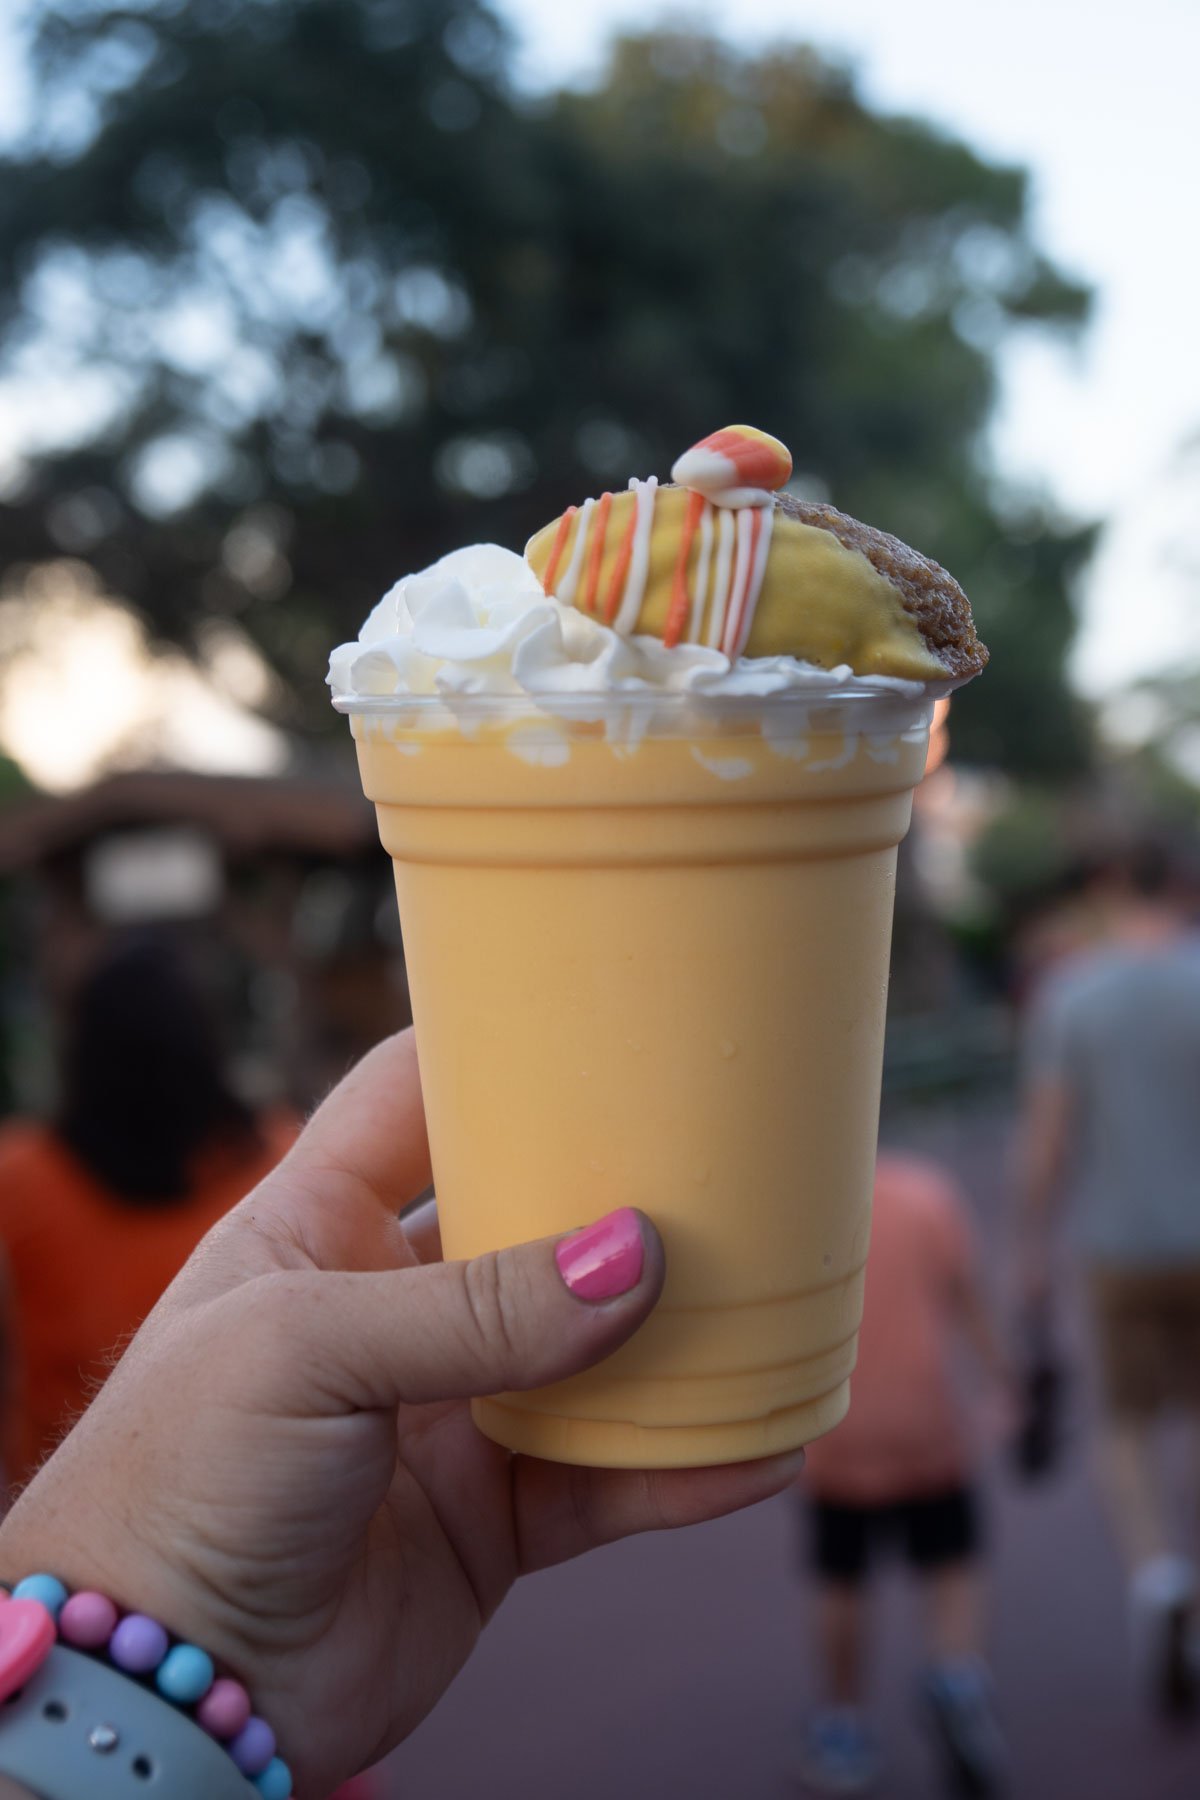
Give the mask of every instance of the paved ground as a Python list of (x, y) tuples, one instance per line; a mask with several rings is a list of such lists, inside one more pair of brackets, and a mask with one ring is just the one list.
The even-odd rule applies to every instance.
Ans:
[[(395, 1757), (391, 1786), (397, 1800), (676, 1800), (787, 1800), (800, 1792), (794, 1771), (798, 1723), (811, 1688), (805, 1588), (797, 1573), (795, 1508), (782, 1499), (737, 1517), (683, 1533), (631, 1541), (524, 1582), (490, 1629), (476, 1657), (441, 1706)], [(1015, 1753), (1015, 1800), (1196, 1800), (1200, 1793), (1200, 1733), (1168, 1736), (1140, 1713), (1126, 1683), (1122, 1589), (1085, 1462), (1087, 1393), (1080, 1403), (1080, 1440), (1062, 1473), (1044, 1488), (1019, 1490), (1000, 1468), (993, 1472), (994, 1665)], [(897, 1800), (936, 1800), (942, 1791), (911, 1705), (920, 1620), (899, 1577), (888, 1580), (880, 1595), (876, 1699), (891, 1766), (883, 1792)], [(907, 1119), (902, 1135), (970, 1171), (982, 1230), (991, 1245), (999, 1241), (1005, 1193), (1002, 1129), (995, 1115), (958, 1112)]]

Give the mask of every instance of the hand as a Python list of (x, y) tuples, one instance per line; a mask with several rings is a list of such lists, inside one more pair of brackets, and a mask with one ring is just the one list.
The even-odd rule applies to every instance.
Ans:
[(151, 1614), (206, 1649), (249, 1687), (256, 1709), (273, 1725), (302, 1795), (318, 1796), (398, 1743), (434, 1705), (516, 1577), (633, 1532), (704, 1520), (771, 1495), (796, 1474), (798, 1455), (715, 1469), (656, 1473), (593, 1471), (511, 1456), (474, 1429), (465, 1398), (557, 1380), (594, 1363), (627, 1339), (652, 1309), (663, 1283), (662, 1244), (644, 1219), (642, 1272), (626, 1294), (595, 1304), (574, 1297), (561, 1278), (549, 1239), (456, 1265), (438, 1262), (432, 1207), (406, 1233), (396, 1211), (429, 1184), (430, 1172), (413, 1039), (407, 1033), (376, 1048), (331, 1095), (281, 1166), (209, 1235), (148, 1319), (99, 1396), (0, 1527), (0, 1575), (11, 1581), (41, 1568)]

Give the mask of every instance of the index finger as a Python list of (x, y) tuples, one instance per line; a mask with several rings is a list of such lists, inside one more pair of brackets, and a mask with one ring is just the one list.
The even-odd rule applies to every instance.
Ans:
[(349, 1072), (317, 1110), (287, 1156), (261, 1186), (256, 1197), (260, 1213), (267, 1207), (273, 1225), (294, 1239), (308, 1260), (324, 1268), (359, 1269), (404, 1266), (417, 1260), (397, 1219), (402, 1208), (430, 1185), (431, 1171), (414, 1037), (410, 1029), (380, 1043)]

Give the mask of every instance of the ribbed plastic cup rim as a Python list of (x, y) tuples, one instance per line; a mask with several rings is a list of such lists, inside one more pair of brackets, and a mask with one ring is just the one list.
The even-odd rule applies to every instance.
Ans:
[(904, 713), (916, 724), (931, 715), (935, 696), (880, 689), (814, 687), (811, 691), (793, 690), (765, 695), (737, 695), (671, 691), (587, 692), (536, 695), (450, 694), (333, 695), (332, 706), (343, 715), (407, 716), (416, 719), (448, 716), (470, 720), (552, 719), (591, 722), (610, 717), (681, 716), (685, 714), (737, 719), (807, 715), (818, 709), (833, 708), (849, 725), (854, 714)]

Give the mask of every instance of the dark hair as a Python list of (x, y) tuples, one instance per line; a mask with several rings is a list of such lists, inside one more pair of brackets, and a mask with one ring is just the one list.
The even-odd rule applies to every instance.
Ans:
[(1165, 835), (1146, 829), (1112, 834), (1097, 841), (1079, 862), (1083, 872), (1081, 887), (1113, 891), (1141, 900), (1158, 901), (1169, 898), (1177, 883), (1178, 869), (1173, 847)]
[(192, 1191), (197, 1155), (221, 1146), (248, 1151), (258, 1142), (253, 1116), (227, 1085), (213, 1028), (200, 995), (177, 952), (166, 941), (141, 939), (116, 946), (89, 974), (75, 996), (66, 1043), (62, 1100), (57, 1122), (58, 1134), (102, 1184), (130, 1203), (151, 1205), (185, 1199)]

